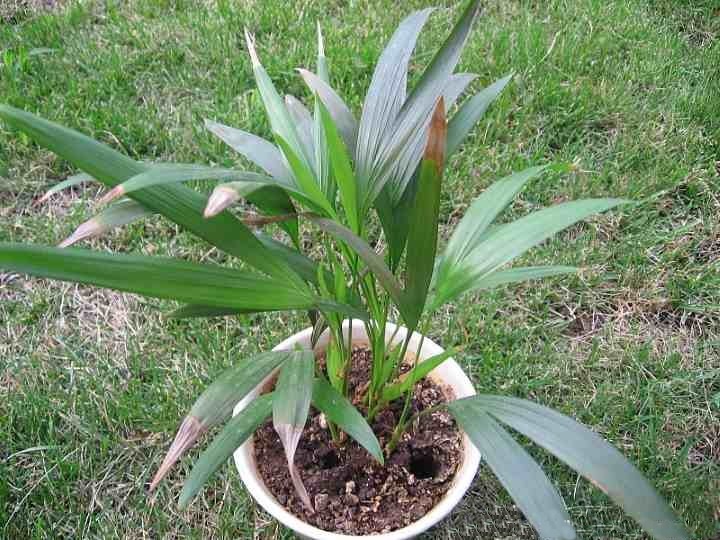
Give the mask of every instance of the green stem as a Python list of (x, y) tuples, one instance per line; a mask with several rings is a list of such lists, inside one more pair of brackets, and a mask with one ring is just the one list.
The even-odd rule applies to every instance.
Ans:
[[(406, 391), (403, 409), (399, 420), (397, 424), (392, 437), (387, 447), (388, 454), (393, 452), (400, 438), (407, 428), (408, 423), (406, 420), (412, 399), (412, 395), (414, 390), (414, 386), (410, 386), (410, 388)], [(421, 338), (413, 361), (413, 365), (411, 369), (415, 368), (419, 359), (429, 325), (430, 318), (428, 316), (423, 325), (421, 331)], [(399, 364), (404, 358), (404, 353), (398, 362)]]

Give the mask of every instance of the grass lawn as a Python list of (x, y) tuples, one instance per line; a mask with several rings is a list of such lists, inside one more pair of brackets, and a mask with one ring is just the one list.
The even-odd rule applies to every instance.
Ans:
[[(573, 264), (585, 268), (580, 276), (505, 288), (464, 300), (439, 315), (430, 336), (444, 345), (466, 347), (459, 357), (480, 390), (531, 398), (577, 417), (617, 445), (654, 483), (700, 540), (718, 538), (720, 515), (720, 8), (716, 0), (546, 0), (505, 0), (487, 3), (460, 67), (479, 74), (478, 88), (513, 71), (517, 77), (450, 165), (440, 213), (448, 231), (471, 200), (495, 179), (530, 165), (557, 161), (573, 163), (573, 173), (548, 175), (533, 183), (509, 211), (516, 216), (553, 202), (587, 196), (620, 196), (644, 201), (643, 205), (606, 215), (576, 227), (523, 258), (526, 264)], [(185, 513), (173, 504), (191, 460), (185, 459), (153, 497), (147, 497), (146, 488), (182, 416), (209, 379), (245, 355), (269, 347), (306, 323), (300, 315), (270, 315), (172, 322), (161, 317), (171, 303), (0, 273), (0, 538), (292, 538), (255, 506), (232, 467), (224, 467)], [(323, 24), (333, 83), (358, 111), (377, 56), (400, 18), (428, 1), (361, 0), (352, 2), (292, 0), (110, 0), (58, 6), (54, 12), (19, 11), (0, 25), (0, 100), (86, 132), (141, 160), (237, 165), (237, 158), (201, 126), (205, 117), (269, 136), (242, 37), (243, 26), (256, 33), (261, 58), (279, 88), (304, 98), (310, 97), (293, 68), (314, 65), (315, 20)], [(93, 213), (89, 200), (102, 191), (94, 184), (60, 194), (40, 208), (30, 205), (46, 188), (76, 171), (20, 134), (0, 129), (0, 241), (57, 242)], [(462, 506), (426, 539), (528, 539), (536, 538), (487, 471), (483, 471)], [(597, 490), (544, 453), (534, 451), (562, 491), (582, 539), (641, 539), (648, 538)], [(222, 260), (220, 255), (156, 217), (91, 242), (93, 248)], [(462, 6), (449, 0), (433, 15), (413, 65), (422, 66)]]

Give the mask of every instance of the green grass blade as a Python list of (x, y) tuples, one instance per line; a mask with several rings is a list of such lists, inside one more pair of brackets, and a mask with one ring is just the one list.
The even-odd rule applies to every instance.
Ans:
[(544, 406), (522, 399), (499, 396), (481, 395), (467, 400), (473, 400), (483, 409), (503, 423), (524, 435), (588, 479), (628, 513), (653, 537), (659, 540), (689, 540), (690, 536), (668, 505), (637, 469), (615, 448), (589, 429), (570, 418)]
[(80, 225), (71, 235), (60, 243), (58, 247), (68, 247), (82, 240), (95, 237), (100, 236), (115, 228), (124, 226), (143, 218), (152, 215), (152, 211), (147, 210), (144, 206), (137, 202), (132, 200), (122, 200), (103, 211), (89, 220)]
[[(135, 193), (131, 197), (150, 210), (157, 212), (218, 248), (247, 262), (261, 271), (301, 284), (297, 275), (281, 261), (277, 259), (260, 244), (249, 229), (230, 214), (225, 212), (209, 220), (203, 218), (202, 214), (207, 198), (184, 186), (175, 185), (152, 188)], [(12, 107), (0, 105), (0, 119), (25, 133), (36, 142), (57, 154), (102, 183), (111, 188), (132, 177), (146, 172), (149, 168), (86, 136)]]
[(313, 506), (294, 463), (294, 458), (296, 450), (307, 420), (313, 393), (313, 383), (315, 364), (314, 354), (310, 349), (298, 353), (297, 357), (286, 361), (281, 368), (275, 391), (275, 396), (273, 402), (273, 424), (284, 448), (292, 482), (303, 503), (312, 511)]
[(250, 133), (215, 122), (205, 120), (205, 127), (232, 148), (259, 167), (282, 184), (292, 184), (292, 177), (284, 163), (279, 149), (269, 141)]
[(410, 330), (414, 330), (423, 312), (434, 268), (437, 244), (439, 208), (440, 203), (442, 174), (444, 168), (446, 129), (444, 102), (442, 97), (437, 105), (430, 124), (428, 140), (419, 174), (417, 191), (411, 212), (409, 232), (407, 242), (406, 273), (406, 287), (405, 291), (408, 308), (406, 321)]
[(368, 451), (379, 463), (384, 464), (384, 459), (380, 445), (374, 433), (361, 413), (343, 395), (324, 379), (316, 378), (314, 384), (312, 402), (315, 407), (326, 415), (329, 420), (338, 426)]
[(185, 481), (180, 495), (178, 505), (180, 509), (185, 509), (193, 498), (217, 469), (230, 458), (236, 449), (247, 440), (262, 423), (267, 419), (271, 412), (273, 400), (273, 394), (265, 394), (255, 399), (242, 411), (231, 419), (206, 450), (201, 454), (188, 477)]
[(341, 135), (348, 150), (354, 155), (357, 139), (358, 126), (357, 121), (348, 107), (339, 95), (325, 82), (317, 75), (307, 70), (300, 69), (298, 70), (306, 84), (319, 98), (328, 110)]
[(540, 538), (550, 540), (573, 540), (577, 537), (564, 503), (557, 491), (539, 466), (533, 459), (499, 424), (471, 399), (464, 399), (448, 403), (448, 408), (458, 423), (481, 453), (484, 459), (526, 517), (538, 532)]
[(328, 146), (328, 152), (334, 175), (335, 180), (337, 184), (341, 202), (343, 205), (350, 229), (358, 235), (360, 228), (357, 195), (357, 182), (353, 172), (349, 154), (328, 111), (323, 104), (319, 102), (319, 110), (322, 121), (322, 125)]
[(449, 122), (448, 131), (448, 156), (453, 155), (473, 128), (482, 117), (491, 103), (496, 99), (508, 83), (512, 79), (513, 75), (508, 75), (492, 84), (465, 102)]

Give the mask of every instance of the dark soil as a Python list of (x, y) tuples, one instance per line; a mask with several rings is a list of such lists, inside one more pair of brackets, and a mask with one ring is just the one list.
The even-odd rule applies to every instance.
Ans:
[[(334, 445), (327, 429), (322, 427), (320, 415), (313, 409), (296, 452), (295, 462), (316, 510), (313, 514), (301, 503), (292, 486), (283, 449), (270, 420), (256, 432), (254, 443), (255, 456), (262, 479), (277, 500), (291, 512), (308, 523), (324, 530), (346, 534), (365, 535), (387, 532), (406, 526), (422, 517), (437, 504), (450, 487), (455, 473), (462, 459), (462, 438), (454, 421), (445, 410), (424, 415), (413, 429), (406, 433), (383, 467), (353, 440), (347, 440), (340, 448)], [(448, 389), (442, 389), (429, 379), (425, 379), (415, 387), (412, 403), (413, 413), (444, 402), (453, 397)], [(354, 349), (349, 388), (357, 400), (367, 383), (370, 370), (370, 352), (366, 349)], [(388, 442), (403, 406), (403, 400), (398, 400), (377, 416), (372, 426), (382, 446)]]

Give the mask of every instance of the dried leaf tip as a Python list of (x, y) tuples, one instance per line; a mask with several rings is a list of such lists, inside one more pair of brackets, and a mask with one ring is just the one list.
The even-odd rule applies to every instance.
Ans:
[(45, 202), (50, 198), (53, 193), (52, 191), (45, 192), (42, 196), (35, 200), (32, 204), (33, 207), (37, 207)]
[(255, 39), (253, 35), (246, 29), (244, 30), (245, 38), (253, 66), (261, 65), (255, 48)]
[(151, 482), (149, 490), (153, 491), (177, 461), (195, 442), (198, 438), (206, 429), (195, 416), (189, 416), (184, 419), (171, 446), (162, 463)]
[(122, 184), (116, 186), (109, 191), (98, 200), (96, 205), (101, 206), (109, 203), (125, 194), (125, 190)]
[(424, 158), (435, 162), (442, 169), (445, 157), (445, 150), (447, 134), (447, 126), (445, 112), (444, 98), (440, 97), (434, 110), (429, 127), (428, 139), (424, 154)]
[(105, 230), (102, 224), (97, 219), (93, 218), (78, 226), (72, 234), (58, 244), (58, 247), (65, 248), (70, 246), (80, 241), (103, 233)]
[(226, 187), (218, 186), (211, 194), (203, 214), (205, 218), (210, 218), (215, 216), (233, 204), (239, 197), (238, 193), (236, 191)]
[(288, 467), (293, 485), (296, 491), (303, 503), (311, 514), (315, 512), (312, 502), (303, 483), (298, 470), (294, 462), (294, 458), (300, 437), (301, 437), (304, 426), (294, 426), (287, 424), (279, 424), (274, 427), (280, 438), (286, 453)]

